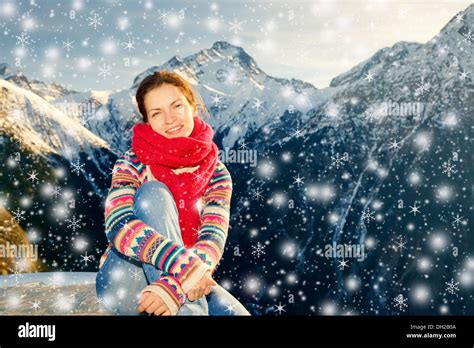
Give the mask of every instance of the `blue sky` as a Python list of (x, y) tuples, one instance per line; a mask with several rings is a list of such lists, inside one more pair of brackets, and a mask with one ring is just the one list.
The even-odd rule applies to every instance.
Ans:
[(20, 68), (30, 78), (59, 83), (76, 90), (124, 89), (130, 86), (135, 76), (150, 67), (164, 63), (174, 55), (183, 57), (212, 46), (215, 41), (224, 40), (244, 48), (267, 74), (278, 77), (297, 78), (312, 83), (319, 88), (328, 86), (332, 78), (368, 58), (379, 49), (401, 41), (427, 42), (456, 14), (468, 6), (470, 1), (357, 1), (353, 0), (337, 1), (324, 0), (314, 1), (155, 1), (151, 0), (133, 1), (52, 1), (30, 0), (24, 1), (0, 0), (0, 61)]

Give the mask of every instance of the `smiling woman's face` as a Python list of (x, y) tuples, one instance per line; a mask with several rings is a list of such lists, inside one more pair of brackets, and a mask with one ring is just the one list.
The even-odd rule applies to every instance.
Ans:
[(164, 83), (159, 87), (153, 89), (146, 93), (143, 103), (146, 111), (148, 120), (147, 122), (152, 128), (156, 132), (168, 138), (181, 137), (187, 137), (191, 134), (194, 127), (194, 122), (193, 117), (195, 109), (188, 101), (180, 89), (172, 84)]

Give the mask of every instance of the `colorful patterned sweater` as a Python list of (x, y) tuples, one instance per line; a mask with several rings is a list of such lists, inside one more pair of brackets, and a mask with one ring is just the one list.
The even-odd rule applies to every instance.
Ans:
[(132, 148), (117, 159), (112, 172), (112, 181), (105, 204), (105, 231), (109, 244), (99, 263), (99, 268), (101, 268), (112, 248), (125, 255), (141, 262), (152, 264), (163, 272), (160, 278), (145, 288), (142, 292), (149, 291), (159, 294), (174, 315), (186, 300), (188, 293), (209, 269), (214, 273), (224, 251), (229, 225), (230, 203), (232, 192), (232, 182), (230, 174), (225, 165), (218, 160), (215, 171), (201, 199), (202, 203), (201, 212), (201, 225), (196, 243), (188, 248), (184, 247), (160, 234), (157, 230), (139, 220), (134, 213), (134, 195), (139, 186), (150, 180), (155, 180), (149, 167), (140, 162), (136, 157)]

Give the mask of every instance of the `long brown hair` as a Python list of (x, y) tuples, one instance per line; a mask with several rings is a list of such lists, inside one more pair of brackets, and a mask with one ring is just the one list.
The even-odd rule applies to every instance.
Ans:
[(197, 91), (191, 86), (191, 84), (182, 77), (176, 73), (162, 70), (163, 71), (157, 71), (153, 74), (148, 76), (141, 81), (136, 93), (136, 100), (139, 111), (143, 118), (143, 122), (147, 122), (148, 118), (144, 104), (145, 95), (150, 91), (161, 86), (162, 85), (167, 83), (175, 86), (180, 89), (190, 105), (200, 111), (200, 113), (209, 116), (209, 113), (203, 102), (201, 97)]

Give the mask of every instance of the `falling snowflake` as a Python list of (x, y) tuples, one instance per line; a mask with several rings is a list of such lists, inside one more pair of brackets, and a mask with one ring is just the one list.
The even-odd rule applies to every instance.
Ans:
[(465, 81), (468, 77), (469, 73), (468, 71), (463, 71), (462, 73), (461, 71), (459, 78), (461, 81)]
[(279, 305), (275, 305), (276, 309), (275, 307), (274, 311), (279, 313), (281, 315), (282, 312), (286, 312), (287, 311), (283, 308), (287, 305), (282, 305), (280, 300)]
[(349, 159), (348, 153), (346, 151), (341, 158), (339, 153), (336, 153), (336, 156), (331, 156), (331, 166), (335, 166), (337, 170), (338, 168), (339, 170), (339, 166), (343, 166), (342, 165), (345, 160), (347, 162)]
[(465, 43), (471, 44), (473, 40), (473, 34), (470, 28), (468, 31), (468, 32), (463, 34), (464, 39), (463, 39)]
[(238, 147), (243, 150), (247, 149), (247, 145), (244, 139), (240, 139), (238, 142), (240, 146)]
[(163, 10), (158, 10), (159, 20), (160, 18), (163, 22), (163, 24), (167, 24), (165, 23), (167, 22), (169, 13), (168, 12), (164, 10), (162, 11)]
[(87, 123), (90, 121), (90, 117), (87, 115), (81, 115), (80, 118), (80, 124), (85, 127), (86, 127)]
[(24, 220), (25, 220), (25, 216), (24, 216), (26, 212), (25, 211), (20, 209), (21, 208), (17, 208), (16, 210), (12, 212), (12, 214), (17, 223), (19, 223)]
[(456, 173), (458, 171), (454, 168), (456, 167), (455, 164), (451, 164), (451, 159), (448, 159), (448, 161), (443, 163), (442, 166), (445, 169), (441, 172), (447, 174), (448, 178), (449, 176), (450, 178), (452, 173)]
[(260, 188), (257, 188), (257, 189), (254, 193), (253, 195), (256, 200), (259, 201), (261, 199), (263, 199), (263, 196), (261, 195), (262, 191), (260, 191)]
[(77, 231), (75, 230), (81, 227), (81, 218), (77, 219), (76, 218), (74, 215), (72, 219), (68, 219), (65, 221), (69, 222), (68, 226), (67, 227), (72, 229), (74, 233), (75, 232)]
[(113, 176), (116, 172), (116, 168), (114, 166), (111, 170), (109, 167), (109, 173), (108, 171), (109, 175)]
[(398, 252), (399, 250), (401, 254), (403, 254), (403, 250), (407, 248), (406, 247), (407, 242), (402, 236), (398, 236), (398, 237), (393, 246), (393, 249)]
[(375, 212), (370, 210), (370, 208), (366, 208), (366, 209), (362, 214), (362, 219), (366, 221), (368, 224), (371, 220), (375, 220), (375, 217), (373, 216)]
[(77, 173), (75, 174), (79, 175), (81, 170), (83, 170), (84, 164), (82, 164), (78, 161), (71, 163), (72, 172)]
[(395, 140), (393, 140), (390, 144), (389, 149), (392, 149), (396, 150), (400, 149), (401, 145), (400, 147), (401, 144)]
[(137, 281), (143, 276), (143, 272), (141, 270), (137, 269), (135, 269), (132, 273), (132, 278), (136, 280)]
[(421, 206), (417, 206), (417, 202), (415, 201), (413, 206), (410, 206), (411, 210), (410, 209), (410, 213), (413, 213), (415, 217), (416, 215), (416, 213), (421, 213), (419, 209), (420, 207)]
[(344, 259), (340, 260), (338, 260), (339, 263), (338, 268), (344, 271), (345, 267), (349, 267), (349, 261)]
[(30, 44), (30, 40), (29, 42), (30, 37), (26, 32), (22, 32), (20, 36), (16, 36), (17, 39), (16, 44), (17, 45), (21, 46), (21, 48), (24, 48)]
[(227, 312), (232, 313), (235, 309), (234, 310), (235, 304), (227, 304), (226, 307), (226, 311), (229, 311)]
[(238, 34), (238, 32), (242, 31), (241, 25), (242, 27), (243, 22), (238, 22), (235, 18), (233, 22), (229, 22), (229, 31), (231, 31), (235, 34)]
[(30, 180), (33, 184), (38, 180), (37, 176), (38, 174), (35, 170), (31, 171), (28, 175), (27, 181), (28, 180)]
[(450, 281), (445, 283), (446, 285), (446, 291), (451, 294), (456, 294), (459, 289), (458, 284), (459, 286), (459, 282), (454, 282), (454, 281), (453, 277)]
[(96, 302), (95, 303), (100, 305), (104, 303), (105, 303), (105, 301), (103, 297), (101, 296), (97, 296)]
[(113, 75), (109, 72), (111, 71), (111, 66), (106, 64), (103, 64), (103, 66), (99, 68), (99, 72), (98, 76), (103, 78), (104, 79), (108, 78), (106, 77)]
[(366, 72), (364, 79), (370, 82), (374, 80), (374, 77), (370, 71), (367, 74)]
[(193, 171), (193, 173), (195, 180), (199, 181), (203, 179), (205, 174), (201, 172), (201, 173), (196, 170), (194, 173)]
[(267, 246), (260, 244), (262, 243), (258, 242), (257, 245), (253, 245), (252, 248), (252, 255), (257, 256), (255, 257), (260, 258), (260, 256), (265, 254), (265, 247)]
[(135, 49), (134, 44), (135, 46), (135, 41), (133, 41), (129, 36), (128, 41), (129, 42), (122, 42), (121, 45), (130, 52), (131, 50)]
[(63, 40), (63, 48), (65, 48), (68, 53), (73, 47), (73, 45), (71, 45), (75, 42), (74, 41), (70, 41), (69, 38), (64, 42)]
[(94, 11), (92, 11), (91, 10), (90, 15), (87, 19), (89, 22), (89, 24), (87, 25), (91, 26), (96, 30), (98, 26), (102, 26), (102, 22), (103, 18)]
[(302, 131), (304, 130), (300, 130), (298, 127), (292, 134), (292, 136), (296, 137), (297, 138), (301, 137), (302, 135), (303, 137)]
[(22, 278), (23, 276), (22, 272), (21, 274), (21, 269), (17, 268), (19, 267), (17, 265), (15, 269), (13, 269), (9, 268), (9, 269), (12, 273), (15, 280), (15, 283), (18, 283), (19, 278)]
[(35, 311), (40, 308), (41, 308), (40, 303), (41, 305), (41, 301), (35, 300), (34, 302), (30, 302), (31, 306), (31, 309), (32, 307)]
[(87, 267), (87, 265), (88, 262), (92, 262), (91, 259), (93, 259), (93, 255), (88, 255), (86, 250), (85, 255), (80, 255), (82, 259), (81, 262), (84, 262)]
[(405, 311), (405, 307), (406, 309), (408, 306), (408, 304), (406, 303), (408, 299), (403, 296), (403, 294), (400, 294), (396, 296), (393, 301), (394, 301), (394, 306), (400, 310), (401, 311)]
[(214, 106), (218, 106), (221, 102), (221, 97), (219, 95), (215, 95), (212, 97), (212, 101), (214, 105)]
[(254, 102), (253, 103), (252, 108), (255, 108), (259, 112), (261, 107), (262, 109), (263, 101), (258, 98), (253, 98)]
[(303, 180), (301, 180), (305, 178), (303, 177), (299, 177), (299, 174), (295, 177), (292, 178), (296, 181), (292, 182), (297, 185), (299, 188), (299, 186), (304, 184)]
[(458, 228), (459, 226), (459, 224), (466, 225), (467, 223), (464, 219), (463, 221), (463, 217), (458, 214), (456, 214), (456, 216), (452, 222), (452, 225), (454, 228)]

